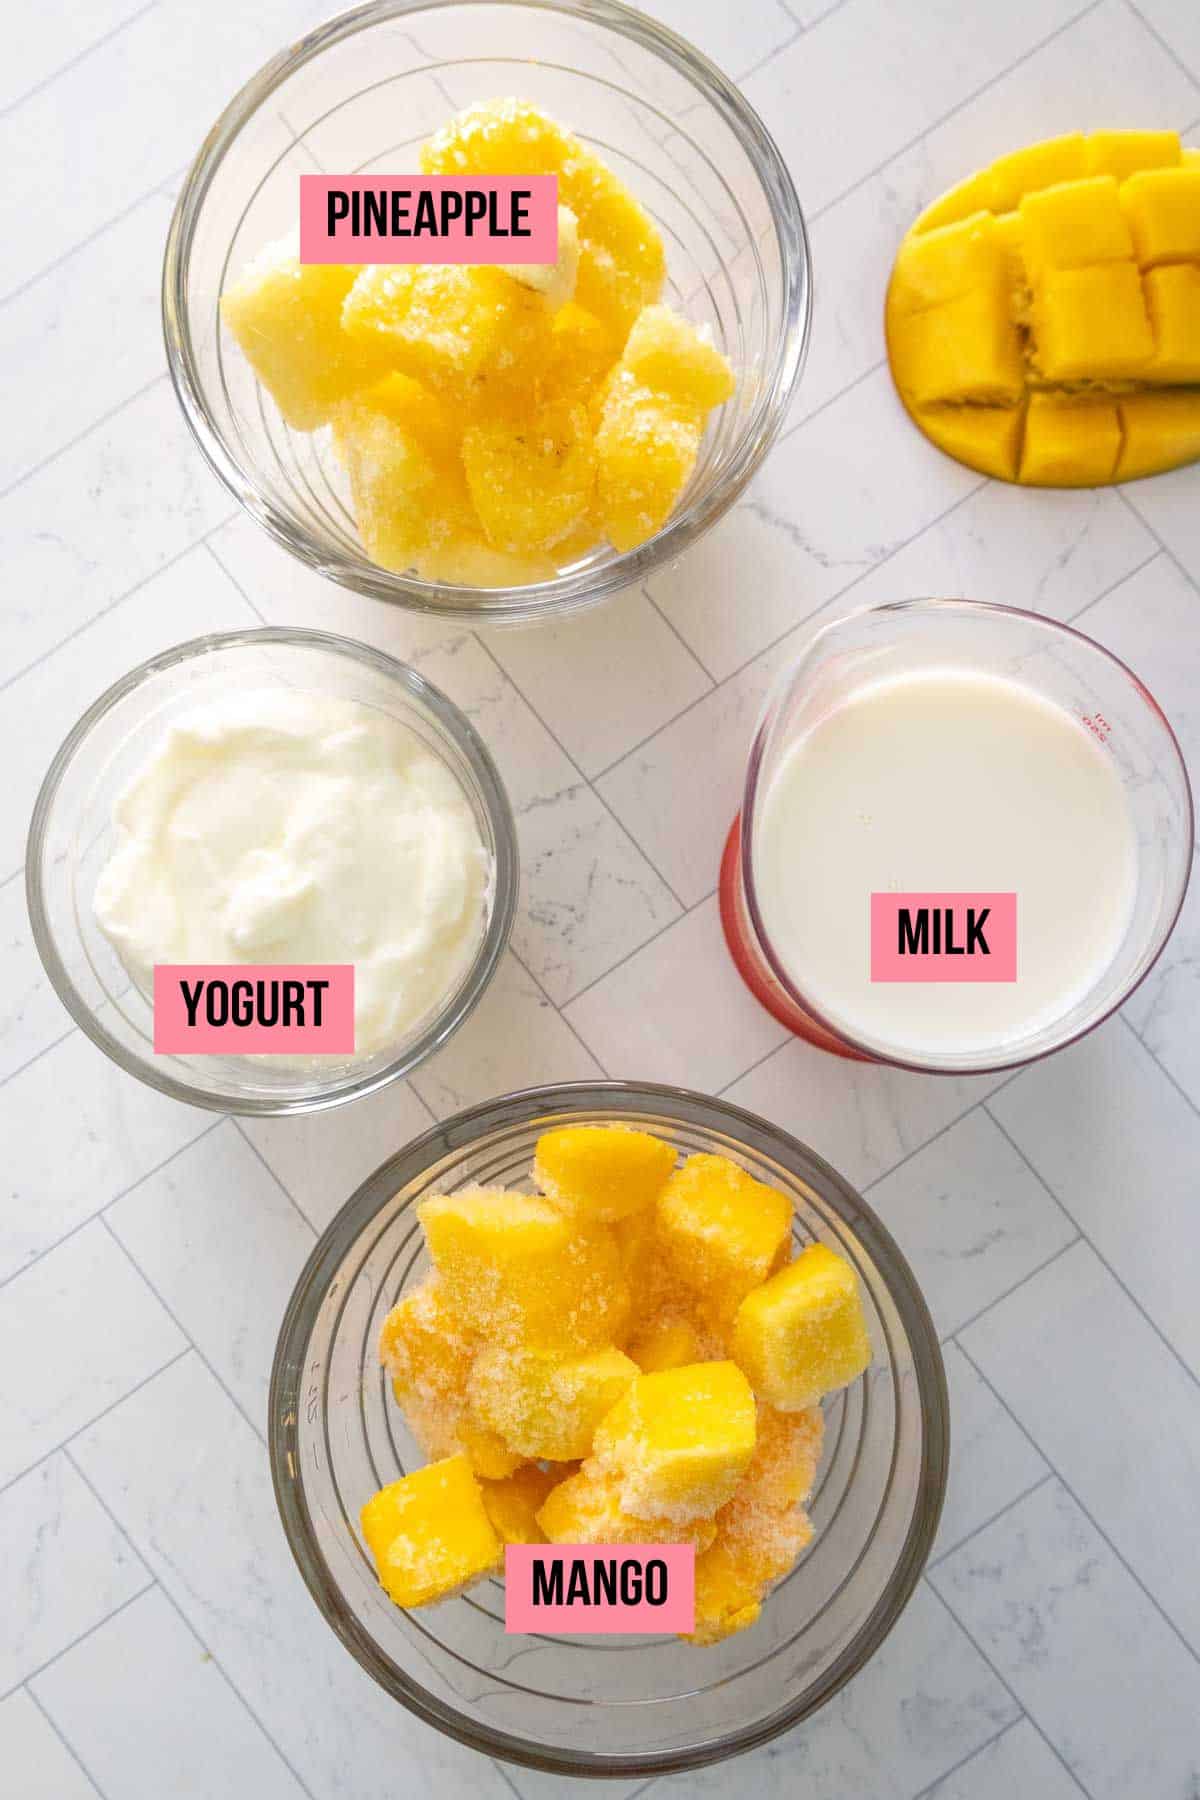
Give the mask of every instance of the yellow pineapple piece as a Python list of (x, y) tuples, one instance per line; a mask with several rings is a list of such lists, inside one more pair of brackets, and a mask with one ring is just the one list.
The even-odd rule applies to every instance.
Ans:
[(361, 1510), (361, 1527), (383, 1588), (397, 1604), (410, 1609), (427, 1605), (459, 1593), (501, 1565), (502, 1547), (485, 1510), (481, 1488), (464, 1456), (453, 1456), (420, 1469), (380, 1490)]
[(1023, 257), (1034, 280), (1045, 270), (1082, 267), (1091, 264), (1132, 259), (1133, 247), (1116, 180), (1112, 176), (1102, 175), (1026, 194), (1020, 205)]
[(623, 351), (622, 362), (638, 382), (649, 389), (706, 412), (731, 397), (736, 384), (729, 362), (715, 347), (707, 330), (695, 327), (665, 305), (646, 306), (636, 317)]
[(713, 1514), (731, 1495), (754, 1450), (756, 1425), (754, 1399), (745, 1377), (732, 1361), (708, 1362), (637, 1376), (595, 1430), (593, 1456), (600, 1468), (617, 1479), (622, 1510), (643, 1519), (663, 1517), (680, 1521)]
[(679, 1367), (705, 1359), (705, 1345), (698, 1327), (687, 1317), (667, 1317), (634, 1333), (627, 1351), (642, 1373), (652, 1373)]
[(557, 257), (553, 264), (507, 264), (497, 265), (516, 282), (538, 294), (551, 312), (555, 313), (571, 300), (575, 290), (580, 252), (577, 219), (569, 207), (559, 205), (557, 209)]
[(334, 447), (348, 474), (356, 523), (368, 554), (383, 567), (404, 570), (445, 549), (473, 527), (474, 519), (460, 462), (455, 428), (443, 404), (411, 378), (395, 373), (355, 397), (339, 404), (332, 413)]
[(796, 1259), (746, 1296), (736, 1314), (730, 1352), (757, 1394), (782, 1412), (808, 1410), (825, 1394), (850, 1384), (869, 1366), (871, 1347), (855, 1276), (850, 1264), (822, 1243), (809, 1245)]
[(417, 1208), (432, 1257), (451, 1300), (465, 1323), (488, 1340), (521, 1344), (522, 1348), (569, 1352), (620, 1340), (628, 1322), (629, 1298), (614, 1237), (607, 1228), (573, 1221), (544, 1199), (500, 1190), (469, 1189), (452, 1196), (433, 1196)]
[(544, 410), (524, 422), (497, 421), (469, 426), (463, 435), (462, 454), (468, 488), (486, 537), (495, 548), (520, 554), (550, 550), (575, 530), (588, 511), (596, 481), (596, 454), (586, 410), (581, 406)]
[(970, 467), (1010, 481), (1016, 479), (1023, 414), (1018, 407), (990, 407), (971, 405), (944, 405), (920, 411), (919, 422), (928, 437), (948, 454)]
[(1147, 377), (1155, 382), (1200, 383), (1200, 266), (1193, 264), (1164, 265), (1150, 270), (1144, 278), (1144, 287), (1155, 343), (1154, 357), (1146, 371)]
[(1113, 479), (1121, 441), (1121, 432), (1115, 401), (1101, 398), (1071, 398), (1045, 392), (1030, 395), (1021, 458), (1020, 479), (1027, 484), (1051, 486), (1099, 485)]
[(494, 1530), (504, 1544), (533, 1544), (545, 1542), (545, 1536), (537, 1521), (537, 1513), (551, 1492), (564, 1478), (564, 1469), (545, 1470), (530, 1462), (503, 1480), (481, 1482), (483, 1503)]
[(989, 206), (995, 213), (1015, 209), (1027, 193), (1062, 183), (1080, 180), (1088, 173), (1086, 144), (1082, 134), (1075, 133), (1036, 143), (999, 158), (991, 165)]
[(401, 1299), (386, 1317), (380, 1334), (379, 1355), (392, 1380), (393, 1391), (412, 1432), (427, 1455), (438, 1458), (464, 1451), (478, 1474), (498, 1478), (509, 1474), (522, 1460), (498, 1436), (467, 1415), (466, 1386), (477, 1345), (476, 1336), (464, 1327), (437, 1275), (430, 1275)]
[(300, 265), (296, 240), (288, 239), (268, 246), (221, 296), (221, 316), (262, 384), (267, 388), (288, 425), (306, 432), (326, 423), (337, 403), (383, 376), (389, 361), (374, 345), (356, 343), (341, 329), (342, 304), (359, 274), (357, 268), (339, 265)]
[(1001, 295), (993, 291), (978, 289), (905, 318), (888, 317), (888, 344), (895, 380), (910, 407), (918, 408), (946, 401), (967, 401), (982, 404), (1015, 404), (1023, 393), (1025, 371), (1018, 333)]
[(1118, 403), (1123, 430), (1123, 442), (1115, 476), (1118, 481), (1133, 480), (1200, 459), (1200, 391), (1193, 389), (1172, 390), (1149, 391), (1121, 397)]
[(591, 1451), (595, 1429), (639, 1371), (635, 1362), (611, 1345), (568, 1358), (496, 1347), (482, 1350), (472, 1366), (467, 1395), (472, 1414), (515, 1451), (528, 1458), (563, 1462), (580, 1459)]
[(1087, 164), (1090, 173), (1109, 174), (1122, 182), (1131, 174), (1143, 169), (1177, 165), (1181, 157), (1179, 135), (1173, 131), (1116, 130), (1093, 132), (1086, 140)]
[(542, 1193), (572, 1213), (610, 1223), (653, 1205), (676, 1164), (675, 1147), (650, 1134), (620, 1125), (593, 1126), (583, 1125), (557, 1128), (538, 1137), (532, 1174)]
[(426, 548), (413, 559), (416, 572), (426, 580), (483, 588), (520, 586), (550, 579), (557, 573), (558, 560), (543, 554), (506, 552), (490, 545), (478, 528), (451, 535), (445, 542)]
[(552, 320), (549, 355), (540, 377), (540, 389), (549, 402), (587, 405), (594, 431), (599, 421), (598, 412), (593, 416), (590, 403), (605, 377), (617, 362), (620, 348), (609, 329), (596, 316), (572, 301), (563, 306)]
[(1034, 312), (1037, 367), (1043, 377), (1056, 382), (1137, 376), (1153, 357), (1154, 343), (1138, 269), (1130, 261), (1086, 268), (1053, 271), (1047, 275), (1035, 296)]
[(1200, 261), (1200, 167), (1186, 166), (1146, 170), (1130, 176), (1121, 187), (1121, 198), (1132, 233), (1139, 265), (1144, 269), (1168, 262)]
[(759, 1284), (783, 1261), (790, 1243), (792, 1208), (787, 1196), (755, 1180), (733, 1162), (717, 1155), (695, 1154), (670, 1178), (657, 1203), (657, 1234), (662, 1250), (680, 1279), (702, 1299), (713, 1318), (730, 1318), (743, 1296)]
[(534, 379), (550, 348), (550, 316), (542, 297), (521, 286), (496, 267), (401, 265), (375, 265), (364, 269), (347, 294), (342, 311), (342, 327), (352, 341), (370, 348), (397, 370), (460, 403), (465, 397), (477, 404), (509, 401)]
[(978, 290), (999, 293), (1008, 271), (1008, 248), (995, 218), (989, 213), (978, 213), (964, 220), (909, 235), (898, 250), (887, 302), (894, 316), (903, 316), (954, 301)]
[(594, 1459), (588, 1459), (578, 1472), (557, 1483), (539, 1510), (536, 1519), (548, 1542), (596, 1544), (693, 1542), (699, 1550), (711, 1543), (717, 1531), (714, 1521), (704, 1517), (682, 1520), (669, 1517), (646, 1518), (629, 1514), (623, 1507), (619, 1478), (600, 1468)]
[(695, 466), (702, 434), (702, 418), (695, 407), (673, 401), (642, 386), (628, 369), (619, 368), (608, 386), (596, 439), (599, 506), (607, 533), (617, 550), (630, 550), (655, 534), (671, 514)]

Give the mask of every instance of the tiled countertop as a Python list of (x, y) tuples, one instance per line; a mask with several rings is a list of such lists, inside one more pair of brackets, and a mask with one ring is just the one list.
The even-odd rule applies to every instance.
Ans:
[[(661, 0), (658, 9), (741, 79), (789, 158), (812, 228), (818, 306), (811, 355), (788, 431), (742, 505), (678, 568), (599, 610), (555, 627), (475, 636), (357, 600), (301, 571), (238, 512), (188, 439), (164, 373), (157, 312), (160, 248), (181, 169), (235, 83), (326, 8), (319, 1), (58, 0), (24, 10), (0, 76), (6, 426), (0, 445), (0, 533), (5, 559), (0, 814), (0, 1112), (5, 1200), (0, 1229), (0, 1792), (17, 1800), (250, 1800), (552, 1793), (566, 1784), (491, 1765), (420, 1726), (380, 1694), (326, 1631), (292, 1567), (271, 1497), (262, 1432), (275, 1327), (302, 1259), (353, 1186), (402, 1140), (467, 1103), (531, 1082), (611, 1072), (719, 1091), (793, 1129), (864, 1189), (913, 1261), (944, 1339), (954, 1412), (954, 1463), (943, 1529), (928, 1574), (879, 1657), (818, 1718), (744, 1762), (654, 1784), (652, 1792), (874, 1800), (1193, 1800), (1200, 1791), (1200, 883), (1162, 964), (1121, 1015), (1072, 1050), (1008, 1079), (935, 1080), (843, 1064), (793, 1041), (742, 991), (721, 944), (713, 885), (750, 730), (768, 680), (814, 621), (871, 601), (933, 591), (1018, 603), (1079, 624), (1134, 664), (1161, 698), (1200, 770), (1200, 472), (1195, 467), (1124, 492), (1026, 493), (980, 479), (932, 450), (902, 416), (883, 364), (879, 295), (896, 239), (922, 201), (1004, 148), (1079, 125), (1200, 125), (1200, 10), (1193, 0), (741, 0)], [(262, 620), (337, 628), (414, 660), (469, 711), (495, 751), (519, 817), (525, 887), (511, 954), (482, 1007), (452, 1046), (405, 1085), (317, 1120), (241, 1124), (173, 1104), (119, 1074), (68, 1022), (39, 970), (19, 870), (30, 806), (49, 756), (82, 707), (123, 670), (172, 641)]]

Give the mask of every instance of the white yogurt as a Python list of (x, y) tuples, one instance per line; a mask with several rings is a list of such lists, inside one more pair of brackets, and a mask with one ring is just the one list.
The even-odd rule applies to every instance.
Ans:
[[(764, 926), (776, 954), (798, 988), (833, 1025), (886, 1054), (990, 1056), (1064, 1017), (1112, 963), (1131, 915), (1136, 879), (1136, 841), (1131, 809), (1110, 755), (1073, 716), (1016, 682), (966, 671), (936, 668), (863, 686), (788, 747), (759, 801), (754, 824), (754, 878)], [(884, 892), (1017, 892), (1018, 979), (1012, 983), (871, 982), (868, 932), (871, 893)]]
[(460, 982), (475, 955), (483, 930), (492, 863), (467, 798), (446, 764), (401, 723), (355, 702), (295, 690), (238, 693), (179, 718), (119, 797), (113, 812), (117, 844), (96, 885), (96, 919), (139, 986), (149, 991), (155, 963), (233, 963), (354, 964), (356, 1058), (369, 1057), (408, 1036)]

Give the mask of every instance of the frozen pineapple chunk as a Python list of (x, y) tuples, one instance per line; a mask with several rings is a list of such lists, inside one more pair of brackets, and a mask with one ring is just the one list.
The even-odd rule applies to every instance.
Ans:
[(1043, 270), (1077, 268), (1092, 264), (1132, 259), (1133, 244), (1122, 207), (1117, 181), (1110, 176), (1103, 175), (1026, 194), (1020, 205), (1023, 256), (1031, 277), (1036, 281)]
[(1200, 391), (1193, 389), (1145, 391), (1122, 397), (1118, 402), (1123, 430), (1123, 442), (1115, 479), (1122, 481), (1135, 479), (1200, 459)]
[(548, 408), (527, 422), (496, 421), (468, 427), (463, 436), (462, 454), (468, 488), (486, 537), (494, 547), (513, 553), (547, 552), (567, 537), (587, 514), (596, 483), (596, 454), (585, 408), (577, 405), (558, 409)]
[(766, 1279), (785, 1257), (790, 1241), (792, 1210), (788, 1197), (754, 1179), (728, 1158), (700, 1153), (689, 1158), (668, 1182), (657, 1202), (657, 1235), (663, 1252), (680, 1279), (702, 1299), (713, 1318), (730, 1318), (744, 1295)]
[(705, 412), (729, 399), (736, 384), (728, 360), (716, 349), (706, 328), (697, 328), (664, 305), (644, 307), (633, 324), (622, 357), (623, 364), (643, 386)]
[(484, 1506), (496, 1534), (504, 1544), (533, 1544), (545, 1542), (545, 1535), (537, 1521), (537, 1513), (553, 1489), (564, 1479), (565, 1471), (561, 1468), (546, 1471), (531, 1462), (503, 1480), (481, 1482)]
[(694, 406), (675, 402), (642, 386), (628, 369), (618, 368), (608, 386), (596, 438), (599, 505), (605, 529), (617, 550), (630, 550), (655, 534), (672, 512), (695, 466), (702, 434), (702, 418)]
[(1147, 378), (1157, 383), (1200, 383), (1200, 264), (1180, 264), (1153, 268), (1144, 277), (1144, 287), (1155, 343), (1154, 357), (1146, 371)]
[(1181, 153), (1179, 135), (1173, 131), (1114, 130), (1093, 132), (1086, 140), (1088, 172), (1113, 175), (1120, 182), (1139, 170), (1179, 164)]
[(548, 352), (551, 320), (543, 300), (495, 267), (399, 265), (378, 265), (364, 269), (348, 292), (341, 314), (344, 331), (354, 343), (363, 345), (396, 369), (456, 401), (501, 402), (519, 392), (520, 384), (533, 380)]
[(643, 1373), (652, 1373), (675, 1368), (704, 1359), (704, 1345), (698, 1327), (686, 1317), (665, 1317), (634, 1333), (628, 1347), (629, 1355)]
[(497, 265), (514, 280), (541, 296), (550, 312), (555, 313), (571, 300), (575, 290), (579, 258), (578, 220), (570, 208), (560, 205), (557, 209), (557, 257), (553, 264), (506, 264)]
[(745, 1377), (732, 1361), (699, 1363), (636, 1377), (596, 1429), (593, 1454), (601, 1469), (616, 1478), (622, 1510), (642, 1519), (663, 1517), (680, 1521), (710, 1515), (729, 1499), (753, 1452), (756, 1432), (754, 1399)]
[(915, 313), (959, 299), (978, 290), (998, 294), (1007, 275), (1008, 251), (995, 217), (985, 212), (941, 227), (909, 235), (897, 253), (889, 295), (889, 306), (895, 315)]
[(542, 1134), (537, 1142), (533, 1167), (534, 1180), (548, 1197), (575, 1214), (610, 1223), (653, 1205), (676, 1164), (675, 1147), (649, 1134), (619, 1125), (593, 1126), (563, 1126)]
[(334, 449), (347, 472), (357, 527), (369, 556), (384, 567), (403, 570), (447, 549), (473, 530), (474, 519), (460, 463), (455, 430), (443, 404), (411, 378), (396, 373), (333, 409)]
[(1020, 477), (1024, 482), (1050, 486), (1098, 485), (1112, 481), (1122, 440), (1116, 402), (1102, 398), (1073, 398), (1046, 393), (1035, 393), (1030, 396), (1022, 450)]
[(588, 1459), (577, 1473), (556, 1484), (536, 1515), (540, 1527), (549, 1542), (600, 1544), (693, 1542), (700, 1550), (712, 1542), (716, 1532), (715, 1522), (705, 1517), (682, 1520), (666, 1517), (649, 1518), (632, 1515), (623, 1508), (619, 1478), (601, 1469), (594, 1459)]
[(806, 1248), (795, 1260), (748, 1295), (738, 1309), (731, 1344), (732, 1355), (756, 1393), (782, 1412), (797, 1412), (813, 1407), (822, 1396), (855, 1380), (870, 1365), (871, 1349), (855, 1274), (847, 1261), (819, 1242)]
[(608, 1228), (573, 1221), (544, 1199), (500, 1190), (470, 1189), (448, 1197), (431, 1197), (417, 1208), (431, 1256), (464, 1323), (490, 1340), (520, 1344), (525, 1349), (577, 1351), (620, 1339), (628, 1321), (629, 1300), (615, 1241)]
[(221, 317), (264, 386), (268, 389), (287, 425), (309, 432), (327, 421), (338, 402), (380, 378), (389, 366), (387, 357), (373, 344), (356, 343), (342, 330), (342, 305), (358, 274), (357, 268), (338, 265), (300, 265), (296, 240), (289, 238), (266, 248), (221, 297)]
[(1100, 266), (1050, 271), (1035, 293), (1034, 318), (1037, 367), (1043, 377), (1054, 382), (1137, 376), (1153, 356), (1154, 344), (1138, 269), (1130, 262), (1117, 262)]
[(510, 1473), (523, 1460), (494, 1433), (467, 1415), (466, 1386), (478, 1340), (457, 1319), (444, 1287), (436, 1275), (431, 1275), (399, 1301), (385, 1319), (379, 1342), (379, 1357), (392, 1379), (393, 1391), (419, 1444), (428, 1456), (441, 1457), (464, 1451), (478, 1474), (498, 1479)]
[(540, 394), (551, 403), (588, 405), (618, 358), (620, 348), (609, 329), (594, 315), (572, 301), (567, 303), (552, 319), (549, 354), (539, 378)]
[(1188, 167), (1156, 169), (1136, 173), (1122, 185), (1121, 198), (1133, 237), (1138, 264), (1144, 269), (1168, 262), (1200, 261), (1200, 168)]
[(590, 1453), (597, 1424), (611, 1409), (639, 1371), (637, 1365), (615, 1347), (600, 1348), (567, 1358), (499, 1347), (482, 1350), (472, 1366), (467, 1396), (473, 1415), (515, 1451), (531, 1459), (562, 1462), (581, 1459)]
[(485, 1510), (481, 1489), (465, 1457), (453, 1456), (418, 1470), (380, 1490), (361, 1510), (362, 1533), (374, 1558), (381, 1586), (399, 1606), (411, 1608), (428, 1605), (459, 1593), (500, 1566), (503, 1549)]
[(919, 422), (929, 438), (948, 454), (968, 466), (1007, 480), (1016, 479), (1023, 414), (1018, 407), (989, 407), (973, 405), (944, 405), (919, 412)]

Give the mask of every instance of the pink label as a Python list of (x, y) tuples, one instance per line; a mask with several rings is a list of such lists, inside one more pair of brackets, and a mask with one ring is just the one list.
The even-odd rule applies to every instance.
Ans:
[(506, 1603), (505, 1632), (539, 1632), (579, 1634), (667, 1633), (690, 1632), (694, 1625), (694, 1544), (644, 1545), (540, 1545), (510, 1544), (505, 1551)]
[(300, 260), (302, 264), (554, 264), (558, 252), (557, 176), (434, 176), (404, 175), (300, 175)]
[(870, 978), (872, 982), (1015, 982), (1017, 978), (1017, 896), (1015, 892), (965, 893), (872, 893), (870, 921)]
[(354, 965), (232, 965), (156, 965), (154, 971), (154, 1052), (161, 1054), (241, 1054), (267, 1052), (352, 1054), (354, 1050)]

